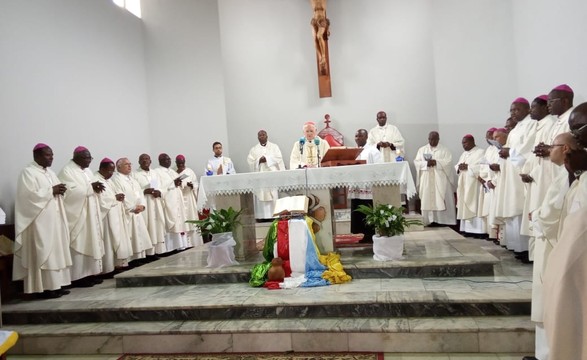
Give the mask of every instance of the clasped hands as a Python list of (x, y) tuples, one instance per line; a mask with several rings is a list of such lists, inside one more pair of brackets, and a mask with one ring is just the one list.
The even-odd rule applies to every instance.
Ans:
[(492, 171), (500, 171), (500, 165), (495, 163), (494, 164), (490, 164), (489, 167)]
[(464, 171), (468, 170), (468, 164), (464, 163), (460, 163), (459, 165), (458, 163), (458, 170), (460, 171)]
[(95, 182), (91, 184), (94, 191), (94, 192), (99, 193), (105, 191), (105, 187), (104, 184), (98, 181)]
[(153, 188), (148, 188), (144, 190), (144, 194), (147, 195), (151, 195), (155, 198), (159, 198), (161, 197), (161, 193), (160, 191)]
[(53, 191), (53, 195), (62, 195), (66, 192), (67, 188), (65, 184), (59, 184), (52, 187)]
[(507, 159), (510, 155), (509, 153), (510, 149), (506, 147), (503, 147), (499, 152), (499, 156), (504, 159)]
[(385, 148), (389, 147), (392, 150), (396, 150), (396, 148), (394, 144), (389, 142), (379, 141), (381, 142), (377, 143), (377, 148)]
[(432, 159), (428, 160), (427, 161), (427, 167), (432, 167), (436, 166), (436, 160)]
[(551, 148), (552, 147), (548, 145), (543, 142), (541, 142), (537, 145), (536, 145), (533, 151), (536, 156), (546, 158), (544, 157), (549, 157)]

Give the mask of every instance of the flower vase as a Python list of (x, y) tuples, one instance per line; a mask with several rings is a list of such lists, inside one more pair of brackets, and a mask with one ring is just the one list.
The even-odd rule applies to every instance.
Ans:
[(212, 240), (209, 245), (207, 261), (207, 267), (220, 267), (234, 265), (238, 265), (238, 263), (235, 259), (234, 251), (234, 247), (236, 244), (232, 232), (220, 233), (212, 234)]
[(404, 235), (390, 236), (392, 237), (375, 235), (373, 237), (373, 250), (374, 254), (373, 259), (379, 261), (398, 260), (402, 258), (405, 240)]

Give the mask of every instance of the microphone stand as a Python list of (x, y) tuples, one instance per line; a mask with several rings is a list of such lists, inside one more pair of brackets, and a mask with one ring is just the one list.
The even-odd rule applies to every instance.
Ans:
[(303, 151), (304, 143), (301, 139), (299, 142), (300, 148), (300, 161), (298, 167), (298, 169), (304, 168), (302, 166), (303, 155)]

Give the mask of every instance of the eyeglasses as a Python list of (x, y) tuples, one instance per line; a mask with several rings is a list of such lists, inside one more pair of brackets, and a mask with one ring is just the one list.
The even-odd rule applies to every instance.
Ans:
[(549, 99), (547, 100), (547, 104), (549, 103), (553, 103), (559, 100), (561, 100), (561, 98), (552, 98), (554, 99)]
[(587, 124), (584, 124), (584, 125), (577, 129), (573, 130), (570, 132), (573, 137), (581, 146), (586, 147), (587, 144), (584, 143), (582, 139), (583, 135), (587, 128)]

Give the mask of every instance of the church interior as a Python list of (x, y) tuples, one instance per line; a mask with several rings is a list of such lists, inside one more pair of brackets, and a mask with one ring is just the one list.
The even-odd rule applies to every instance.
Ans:
[[(36, 143), (50, 144), (55, 156), (52, 168), (57, 172), (70, 160), (74, 147), (87, 146), (95, 160), (89, 167), (97, 171), (99, 159), (128, 157), (136, 170), (140, 153), (182, 155), (198, 176), (204, 176), (214, 141), (220, 141), (238, 173), (248, 173), (247, 152), (257, 141), (258, 130), (266, 130), (270, 141), (280, 146), (285, 158), (302, 133), (304, 122), (313, 121), (323, 130), (326, 113), (348, 146), (354, 146), (355, 131), (375, 127), (377, 112), (385, 110), (389, 123), (398, 127), (406, 140), (405, 159), (414, 172), (413, 159), (419, 147), (427, 143), (429, 131), (438, 131), (441, 143), (452, 151), (455, 161), (462, 151), (461, 138), (471, 133), (483, 148), (486, 129), (504, 126), (513, 99), (521, 96), (532, 99), (565, 82), (574, 88), (576, 105), (586, 101), (587, 81), (581, 69), (586, 50), (580, 45), (587, 31), (582, 15), (587, 12), (587, 3), (581, 0), (481, 0), (473, 2), (464, 0), (329, 0), (327, 14), (330, 22), (328, 79), (332, 95), (321, 98), (321, 74), (312, 33), (312, 6), (309, 0), (139, 0), (140, 17), (109, 0), (64, 0), (30, 1), (0, 0), (0, 117), (5, 125), (0, 133), (0, 151), (6, 155), (0, 175), (0, 207), (5, 211), (7, 224), (14, 223), (16, 184), (21, 169), (32, 160), (31, 150)], [(234, 266), (212, 269), (206, 267), (207, 247), (196, 247), (126, 271), (91, 288), (71, 288), (71, 294), (58, 299), (2, 302), (2, 328), (19, 332), (20, 340), (8, 353), (8, 359), (118, 359), (124, 354), (306, 352), (336, 353), (375, 352), (390, 360), (445, 359), (519, 359), (534, 352), (534, 326), (530, 319), (532, 266), (516, 261), (510, 252), (489, 241), (464, 237), (446, 227), (406, 232), (405, 257), (400, 261), (374, 262), (370, 247), (340, 247), (341, 262), (353, 280), (349, 283), (316, 288), (270, 290), (248, 286), (250, 268), (261, 259), (261, 253)], [(256, 241), (262, 240), (268, 225), (256, 224)], [(346, 230), (345, 218), (333, 226)]]

